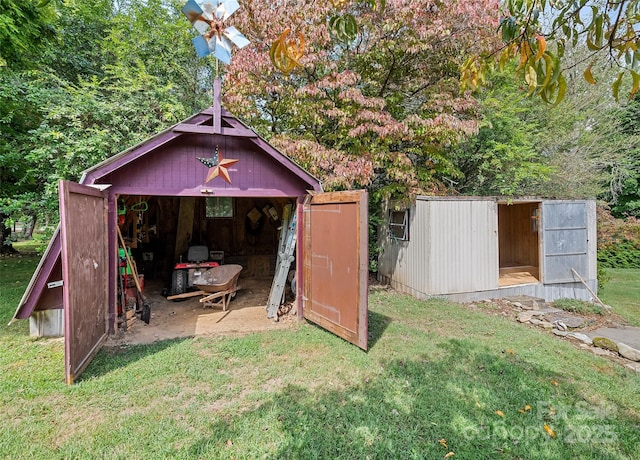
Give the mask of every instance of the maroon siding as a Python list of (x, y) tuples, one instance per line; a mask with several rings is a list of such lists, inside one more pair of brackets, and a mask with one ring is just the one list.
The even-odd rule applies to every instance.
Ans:
[[(255, 142), (247, 138), (227, 137), (220, 135), (184, 134), (170, 142), (155, 149), (152, 154), (137, 158), (123, 167), (100, 178), (96, 183), (111, 184), (111, 191), (118, 194), (180, 196), (203, 196), (203, 189), (213, 190), (215, 194), (220, 195), (241, 197), (246, 196), (298, 196), (311, 186), (280, 163), (275, 161), (258, 148)], [(200, 157), (211, 158), (217, 145), (223, 157), (240, 160), (229, 168), (231, 184), (218, 177), (207, 183), (204, 182), (209, 168), (196, 158)]]
[(27, 319), (34, 310), (59, 309), (63, 307), (62, 300), (62, 287), (49, 289), (47, 285), (49, 282), (62, 280), (62, 276), (60, 252), (61, 247), (59, 226), (55, 232), (44, 255), (35, 271), (31, 281), (14, 315), (14, 319)]

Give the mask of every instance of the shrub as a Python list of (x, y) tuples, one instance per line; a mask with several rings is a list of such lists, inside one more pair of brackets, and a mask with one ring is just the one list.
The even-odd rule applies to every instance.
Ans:
[(598, 207), (598, 260), (599, 264), (606, 268), (640, 268), (640, 220), (632, 217), (625, 219), (617, 219), (611, 215), (609, 211), (602, 207)]
[(573, 312), (581, 314), (593, 314), (604, 315), (606, 312), (604, 308), (599, 305), (584, 301), (575, 299), (566, 298), (562, 298), (554, 301), (552, 306), (569, 312)]

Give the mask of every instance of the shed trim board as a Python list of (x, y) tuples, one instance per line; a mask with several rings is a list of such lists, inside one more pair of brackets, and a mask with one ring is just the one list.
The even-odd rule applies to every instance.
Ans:
[[(390, 284), (395, 289), (421, 298), (444, 297), (456, 301), (473, 301), (517, 295), (533, 295), (550, 301), (564, 297), (591, 300), (591, 295), (581, 282), (570, 272), (572, 267), (582, 276), (593, 291), (597, 289), (595, 200), (549, 200), (531, 197), (508, 199), (497, 197), (432, 197), (420, 196), (410, 208), (409, 241), (398, 241), (391, 238), (385, 220), (380, 232), (379, 280)], [(383, 211), (386, 217), (394, 204), (387, 203)]]
[[(245, 200), (245, 205), (256, 200), (272, 200), (289, 201), (296, 205), (300, 224), (297, 230), (300, 242), (302, 240), (304, 220), (302, 202), (309, 192), (322, 196), (321, 183), (293, 161), (278, 151), (228, 112), (221, 110), (220, 132), (227, 130), (228, 135), (210, 133), (190, 132), (185, 126), (213, 127), (215, 108), (209, 108), (137, 145), (118, 154), (85, 171), (79, 184), (64, 186), (68, 189), (95, 187), (105, 190), (92, 192), (106, 198), (105, 212), (107, 223), (105, 248), (108, 255), (108, 313), (105, 319), (109, 333), (113, 333), (117, 315), (118, 245), (116, 231), (118, 224), (118, 198), (123, 197), (148, 197), (173, 203), (179, 197), (200, 197), (200, 204), (207, 197), (229, 197), (235, 200)], [(24, 294), (12, 320), (30, 317), (35, 310), (50, 308), (59, 308), (70, 302), (68, 281), (70, 266), (67, 258), (68, 243), (62, 243), (60, 226), (51, 241)], [(208, 169), (198, 158), (212, 155), (218, 144), (225, 157), (239, 159), (238, 163), (230, 168), (231, 184), (219, 177), (205, 183)], [(304, 286), (303, 269), (303, 249), (301, 244), (296, 246), (297, 290), (297, 306), (300, 318), (304, 317), (302, 295)], [(56, 274), (56, 267), (62, 262), (66, 274), (62, 287), (48, 289), (47, 284)], [(86, 364), (82, 360), (79, 365), (69, 367), (67, 380), (70, 384)], [(60, 301), (52, 302), (45, 308), (40, 303), (53, 293)], [(367, 267), (366, 259), (358, 268)], [(366, 296), (363, 304), (366, 312)]]

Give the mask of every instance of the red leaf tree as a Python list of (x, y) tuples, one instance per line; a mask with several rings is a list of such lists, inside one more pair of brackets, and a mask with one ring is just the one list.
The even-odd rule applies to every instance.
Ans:
[[(269, 2), (245, 0), (234, 19), (236, 26), (245, 32), (254, 45), (237, 51), (225, 76), (224, 104), (256, 128), (276, 146), (322, 180), (326, 190), (366, 187), (383, 197), (412, 197), (417, 194), (438, 193), (447, 190), (445, 178), (454, 178), (459, 174), (447, 153), (453, 144), (477, 130), (476, 103), (468, 93), (459, 94), (459, 68), (468, 53), (495, 46), (499, 2), (493, 0), (419, 1), (388, 1), (384, 10), (376, 10), (367, 3), (350, 2), (339, 12), (328, 2)], [(289, 26), (293, 37), (305, 37), (305, 53), (292, 73), (285, 75), (272, 65), (268, 54), (271, 44)], [(358, 33), (353, 41), (345, 42), (332, 37), (327, 19), (337, 14), (350, 14), (357, 19)]]

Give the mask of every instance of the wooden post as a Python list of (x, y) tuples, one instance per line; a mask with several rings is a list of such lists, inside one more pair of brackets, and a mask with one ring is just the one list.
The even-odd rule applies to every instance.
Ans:
[(178, 226), (176, 234), (176, 239), (174, 256), (174, 260), (177, 262), (181, 254), (187, 250), (193, 229), (193, 225), (195, 202), (195, 197), (181, 197), (180, 202), (178, 220)]
[(610, 307), (604, 304), (587, 284), (585, 281), (578, 273), (575, 269), (571, 268), (572, 271), (574, 275), (578, 277), (578, 278), (588, 291), (593, 297), (601, 306), (607, 310), (610, 310)]

